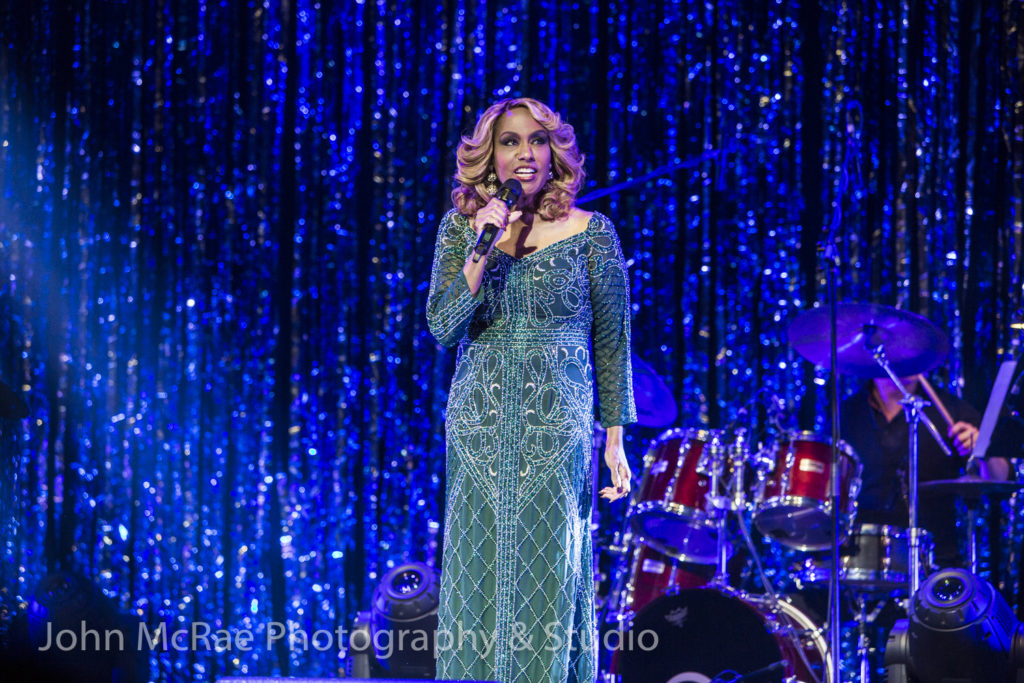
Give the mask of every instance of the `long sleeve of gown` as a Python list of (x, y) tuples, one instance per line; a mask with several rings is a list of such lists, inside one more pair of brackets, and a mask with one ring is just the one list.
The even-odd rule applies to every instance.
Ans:
[(474, 312), (483, 299), (483, 288), (474, 296), (462, 271), (470, 246), (464, 219), (454, 210), (450, 210), (443, 218), (438, 230), (433, 261), (427, 307), (427, 321), (429, 331), (441, 344), (448, 347), (455, 346), (465, 335)]
[(637, 421), (633, 391), (630, 349), (630, 311), (628, 278), (625, 262), (617, 235), (610, 221), (600, 215), (598, 223), (591, 231), (589, 261), (590, 295), (594, 318), (592, 336), (593, 351), (599, 406), (599, 418), (604, 427), (622, 425)]

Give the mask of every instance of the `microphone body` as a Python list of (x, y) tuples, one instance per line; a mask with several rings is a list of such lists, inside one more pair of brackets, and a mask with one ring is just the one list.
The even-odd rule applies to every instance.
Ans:
[[(476, 263), (489, 252), (498, 235), (499, 231), (504, 229), (504, 225), (500, 227), (487, 223), (484, 227), (473, 250), (472, 262)], [(510, 178), (504, 182), (494, 196), (500, 200), (511, 210), (517, 203), (522, 191), (521, 183), (516, 178)]]

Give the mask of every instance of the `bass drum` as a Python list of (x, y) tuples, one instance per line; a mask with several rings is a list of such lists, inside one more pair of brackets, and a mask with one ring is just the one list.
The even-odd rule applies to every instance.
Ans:
[(789, 683), (795, 681), (805, 683), (830, 682), (830, 666), (823, 632), (804, 613), (782, 598), (775, 609), (770, 608), (766, 598), (722, 591), (714, 588), (695, 588), (661, 597), (648, 604), (619, 635), (618, 647), (613, 658), (613, 671), (622, 683), (709, 683), (715, 680), (732, 680), (738, 676), (750, 676), (759, 682)]

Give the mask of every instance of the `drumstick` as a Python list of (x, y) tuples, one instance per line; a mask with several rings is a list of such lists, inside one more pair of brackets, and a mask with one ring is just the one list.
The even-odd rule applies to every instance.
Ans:
[(954, 421), (951, 415), (942, 402), (938, 394), (929, 382), (923, 375), (919, 375), (918, 378), (923, 388), (935, 405), (942, 417), (946, 422), (949, 427), (953, 427)]

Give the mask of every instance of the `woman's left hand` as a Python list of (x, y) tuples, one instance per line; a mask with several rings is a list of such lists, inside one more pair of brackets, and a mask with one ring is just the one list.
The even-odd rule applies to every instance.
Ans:
[(600, 496), (610, 501), (615, 501), (629, 495), (631, 488), (631, 472), (622, 443), (622, 426), (608, 428), (604, 457), (606, 465), (610, 468), (612, 486), (601, 489)]

